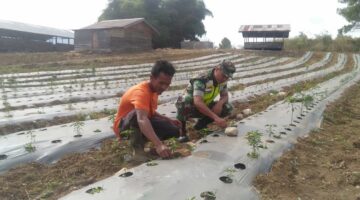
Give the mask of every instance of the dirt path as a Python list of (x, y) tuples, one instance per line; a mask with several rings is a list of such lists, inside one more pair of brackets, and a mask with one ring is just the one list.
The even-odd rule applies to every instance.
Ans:
[(329, 105), (324, 114), (324, 120), (321, 128), (310, 133), (309, 137), (299, 139), (298, 142), (291, 151), (286, 152), (280, 159), (273, 164), (271, 171), (267, 174), (259, 175), (254, 182), (256, 188), (260, 191), (261, 199), (299, 199), (304, 200), (311, 199), (352, 200), (360, 200), (360, 82), (346, 90), (346, 91), (339, 100)]

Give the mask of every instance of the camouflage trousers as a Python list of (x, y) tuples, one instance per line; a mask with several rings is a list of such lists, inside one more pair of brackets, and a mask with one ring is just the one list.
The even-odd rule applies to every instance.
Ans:
[[(213, 119), (210, 118), (199, 112), (197, 108), (194, 105), (192, 101), (188, 101), (181, 96), (177, 99), (176, 105), (175, 103), (177, 110), (177, 119), (182, 122), (183, 126), (182, 129), (184, 134), (185, 132), (186, 134), (186, 121), (190, 118), (200, 118), (197, 122), (194, 127), (195, 129), (199, 130), (206, 127), (209, 123), (213, 122)], [(230, 103), (225, 103), (223, 106), (220, 116), (221, 117), (225, 117), (231, 114), (233, 107)], [(211, 108), (216, 105), (217, 101), (213, 101), (207, 106), (211, 109)]]

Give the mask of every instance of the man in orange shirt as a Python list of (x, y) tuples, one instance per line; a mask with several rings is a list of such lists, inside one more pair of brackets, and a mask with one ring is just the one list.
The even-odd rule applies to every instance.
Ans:
[(138, 129), (143, 134), (139, 137), (150, 140), (155, 145), (156, 151), (160, 156), (165, 158), (171, 156), (171, 152), (167, 146), (160, 141), (172, 137), (179, 137), (181, 130), (181, 122), (176, 119), (171, 119), (156, 112), (158, 99), (158, 95), (165, 91), (170, 86), (175, 70), (173, 66), (170, 62), (163, 60), (159, 60), (153, 65), (151, 72), (150, 81), (144, 81), (132, 87), (122, 96), (121, 100), (114, 123), (114, 131), (118, 138), (120, 138), (120, 132), (132, 128)]

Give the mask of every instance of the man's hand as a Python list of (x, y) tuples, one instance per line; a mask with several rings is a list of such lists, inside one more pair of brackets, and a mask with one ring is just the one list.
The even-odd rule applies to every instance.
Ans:
[(226, 128), (227, 127), (227, 123), (225, 119), (219, 117), (215, 118), (214, 122), (217, 123), (215, 124), (222, 128)]
[(171, 156), (172, 155), (170, 150), (166, 145), (162, 144), (161, 144), (157, 146), (156, 145), (156, 150), (157, 154), (163, 158), (167, 158)]

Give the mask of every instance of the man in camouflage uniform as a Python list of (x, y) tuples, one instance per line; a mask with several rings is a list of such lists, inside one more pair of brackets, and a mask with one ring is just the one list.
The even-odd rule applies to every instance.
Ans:
[[(217, 66), (205, 73), (200, 74), (194, 78), (190, 79), (190, 82), (187, 87), (184, 95), (179, 97), (176, 103), (177, 111), (177, 119), (181, 121), (183, 133), (186, 133), (186, 122), (188, 118), (199, 118), (194, 127), (197, 131), (207, 127), (208, 124), (214, 121), (217, 125), (223, 128), (228, 127), (224, 117), (230, 114), (232, 110), (232, 106), (228, 102), (228, 98), (227, 82), (229, 78), (231, 78), (236, 69), (232, 62), (224, 60)], [(219, 94), (220, 96), (219, 101), (213, 101)]]

